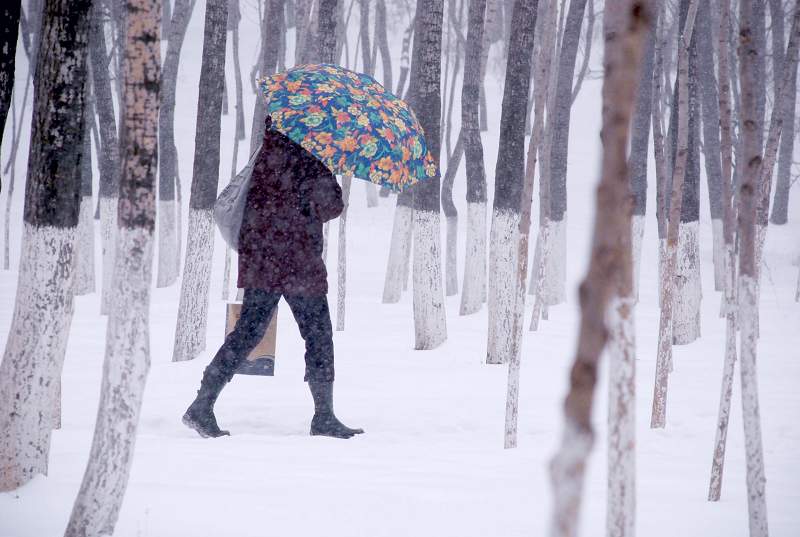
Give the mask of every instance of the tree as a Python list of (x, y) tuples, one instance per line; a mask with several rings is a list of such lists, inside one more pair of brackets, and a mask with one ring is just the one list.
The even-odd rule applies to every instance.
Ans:
[(157, 287), (168, 287), (176, 282), (180, 268), (180, 241), (177, 231), (175, 193), (175, 181), (179, 164), (174, 135), (174, 122), (177, 80), (181, 51), (188, 24), (197, 0), (176, 0), (172, 17), (169, 26), (168, 40), (161, 77), (161, 89), (159, 111), (159, 151), (160, 159), (158, 196), (159, 194), (158, 213), (159, 225), (158, 242)]
[(487, 0), (469, 0), (467, 37), (465, 47), (465, 59), (461, 103), (461, 136), (463, 140), (466, 172), (467, 225), (465, 253), (465, 262), (460, 309), (460, 315), (467, 315), (478, 312), (486, 298), (486, 181), (482, 141), (480, 135), (480, 96), (482, 81), (481, 61), (485, 44), (484, 31), (484, 18)]
[[(630, 123), (636, 96), (636, 88), (646, 36), (651, 20), (647, 5), (626, 0), (610, 0), (606, 5), (604, 20), (604, 40), (603, 123), (601, 134), (603, 149), (601, 178), (597, 190), (597, 205), (588, 273), (579, 289), (581, 316), (577, 349), (570, 375), (570, 388), (564, 403), (565, 424), (560, 446), (552, 460), (550, 468), (554, 502), (551, 535), (569, 537), (577, 535), (584, 471), (594, 438), (591, 417), (598, 362), (610, 330), (616, 330), (615, 326), (608, 326), (609, 301), (615, 293), (622, 297), (632, 294), (631, 216), (632, 211), (626, 155)], [(623, 317), (614, 321), (623, 324), (631, 320)], [(609, 467), (610, 475), (624, 468)], [(609, 531), (608, 534), (625, 535), (630, 533)], [(622, 527), (633, 527), (632, 519)], [(609, 524), (617, 524), (616, 520), (609, 520)]]
[[(361, 45), (362, 67), (363, 72), (373, 77), (375, 68), (373, 61), (372, 48), (370, 38), (369, 24), (370, 4), (369, 0), (359, 0), (360, 13), (359, 22), (359, 37)], [(364, 185), (367, 201), (367, 206), (371, 208), (378, 206), (378, 198), (376, 186), (369, 182), (365, 182)], [(340, 219), (340, 224), (344, 221)]]
[(557, 83), (555, 91), (555, 103), (553, 111), (553, 135), (550, 153), (549, 183), (550, 253), (547, 260), (545, 291), (547, 303), (551, 305), (563, 302), (565, 297), (566, 251), (566, 226), (567, 196), (566, 187), (570, 116), (571, 112), (573, 81), (577, 52), (585, 9), (586, 0), (572, 0), (569, 5), (559, 54)]
[[(21, 0), (10, 0), (2, 9), (3, 27), (0, 31), (0, 146), (2, 146), (3, 135), (12, 97), (12, 93), (14, 84), (15, 58), (18, 35), (21, 6)], [(0, 181), (1, 189), (2, 181)]]
[(88, 78), (85, 85), (84, 108), (84, 130), (82, 138), (81, 177), (81, 197), (77, 235), (77, 250), (75, 270), (75, 285), (74, 294), (79, 295), (91, 293), (95, 291), (95, 281), (94, 266), (95, 262), (94, 249), (94, 230), (92, 196), (92, 169), (91, 146), (91, 134), (94, 112), (91, 100), (90, 84)]
[(24, 212), (20, 267), (14, 311), (0, 371), (0, 446), (0, 492), (16, 489), (40, 473), (46, 474), (51, 428), (54, 422), (53, 412), (73, 310), (75, 240), (80, 206), (81, 164), (84, 128), (86, 65), (90, 2), (86, 0), (47, 0), (44, 7), (40, 45), (47, 53), (37, 55), (36, 77)]
[(213, 221), (213, 207), (216, 199), (219, 175), (222, 88), (224, 73), (228, 0), (209, 0), (206, 6), (205, 29), (199, 91), (195, 151), (190, 201), (188, 241), (176, 328), (173, 361), (193, 360), (205, 347), (206, 328), (211, 265), (214, 238)]
[(501, 117), (499, 145), (495, 175), (495, 187), (490, 238), (489, 271), (493, 276), (489, 279), (488, 298), (489, 321), (486, 363), (497, 364), (510, 362), (518, 348), (517, 338), (521, 336), (521, 330), (515, 332), (514, 327), (521, 327), (521, 323), (516, 317), (522, 313), (516, 308), (519, 259), (520, 224), (522, 207), (524, 203), (523, 186), (525, 175), (525, 114), (519, 112), (526, 110), (530, 85), (533, 44), (537, 2), (529, 0), (516, 0), (512, 24)]
[[(446, 340), (447, 334), (442, 284), (440, 230), (440, 178), (438, 174), (416, 186), (413, 191), (413, 299), (415, 334), (415, 350), (429, 350), (435, 348)], [(440, 133), (441, 105), (440, 91), (441, 75), (441, 48), (443, 9), (443, 0), (417, 0), (413, 50), (409, 83), (410, 95), (408, 101), (415, 113), (425, 134), (427, 148), (438, 168), (441, 138)]]
[(111, 535), (114, 531), (132, 464), (139, 414), (150, 363), (149, 346), (149, 313), (155, 219), (155, 189), (158, 143), (157, 139), (160, 67), (160, 2), (156, 0), (128, 0), (123, 65), (123, 94), (120, 145), (122, 157), (118, 219), (118, 246), (114, 270), (114, 304), (109, 316), (100, 400), (91, 451), (80, 489), (64, 537)]
[[(281, 31), (285, 0), (267, 0), (264, 15), (262, 41), (258, 72), (262, 77), (274, 74), (278, 60), (278, 54), (280, 49)], [(261, 96), (257, 94), (251, 131), (250, 150), (251, 155), (261, 144), (264, 136), (266, 112), (266, 104)], [(299, 26), (295, 31), (300, 32)], [(254, 88), (257, 93), (261, 91)]]

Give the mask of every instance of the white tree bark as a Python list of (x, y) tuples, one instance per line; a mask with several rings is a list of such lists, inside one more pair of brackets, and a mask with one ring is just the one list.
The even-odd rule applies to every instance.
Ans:
[(188, 239), (174, 343), (173, 361), (183, 361), (193, 359), (205, 349), (211, 264), (214, 236), (212, 210), (189, 209)]
[(413, 211), (411, 207), (397, 204), (395, 211), (390, 248), (388, 259), (382, 302), (386, 304), (399, 302), (407, 280), (407, 268), (410, 256), (412, 237), (412, 223)]
[(115, 259), (117, 223), (117, 209), (118, 199), (115, 197), (100, 197), (100, 218), (103, 277), (102, 284), (100, 314), (107, 315), (110, 310), (110, 302), (112, 302), (111, 289)]
[(458, 294), (457, 263), (458, 217), (446, 217), (446, 245), (445, 272), (446, 276), (445, 280), (445, 292), (446, 296), (454, 296)]
[(157, 258), (158, 262), (156, 287), (161, 288), (170, 286), (176, 281), (179, 274), (180, 264), (176, 210), (177, 200), (158, 200), (158, 221), (159, 225), (158, 242), (159, 254)]
[(378, 195), (378, 191), (376, 185), (370, 182), (364, 182), (365, 186), (365, 190), (367, 205), (368, 208), (373, 208), (379, 205)]
[(493, 210), (493, 214), (490, 238), (489, 272), (491, 276), (488, 281), (488, 333), (486, 357), (486, 364), (499, 364), (506, 363), (513, 350), (512, 330), (516, 290), (519, 247), (519, 226), (520, 214), (512, 211)]
[(465, 255), (465, 262), (460, 310), (459, 315), (468, 315), (478, 312), (486, 300), (486, 203), (467, 203), (467, 227)]
[(565, 211), (562, 220), (549, 220), (548, 246), (549, 254), (546, 258), (544, 298), (548, 306), (560, 304), (566, 300), (566, 276), (567, 234), (566, 230), (567, 216)]
[(725, 247), (723, 231), (723, 220), (717, 218), (711, 220), (712, 224), (713, 258), (715, 290), (719, 291), (724, 290), (725, 274), (724, 263), (725, 251)]
[(681, 222), (679, 230), (677, 262), (675, 272), (673, 318), (673, 345), (685, 345), (691, 343), (700, 337), (700, 307), (702, 295), (700, 269), (699, 228), (699, 220), (690, 222)]
[(633, 284), (633, 296), (638, 302), (639, 290), (639, 279), (641, 263), (641, 254), (643, 238), (645, 230), (645, 215), (638, 215), (634, 214), (632, 218), (632, 244), (633, 266), (634, 275)]
[(441, 266), (440, 260), (441, 256), (440, 215), (437, 211), (413, 210), (413, 298), (414, 318), (421, 321), (415, 323), (415, 350), (428, 350), (436, 348), (446, 340), (447, 336), (445, 309), (443, 298)]
[(352, 179), (350, 176), (342, 176), (342, 195), (344, 202), (344, 208), (338, 220), (338, 238), (337, 255), (338, 259), (337, 268), (337, 304), (336, 327), (336, 331), (343, 331), (345, 327), (346, 293), (347, 269), (346, 242), (347, 244), (346, 232), (347, 218)]
[(91, 293), (95, 291), (94, 248), (94, 225), (92, 196), (84, 196), (81, 201), (76, 241), (77, 254), (75, 261), (75, 295), (82, 295)]
[(47, 463), (50, 441), (59, 382), (73, 311), (73, 294), (76, 229), (49, 226), (37, 227), (26, 222), (23, 227), (22, 250), (15, 306), (8, 338), (0, 369), (0, 421), (0, 492), (14, 490), (27, 482), (37, 474), (47, 474)]

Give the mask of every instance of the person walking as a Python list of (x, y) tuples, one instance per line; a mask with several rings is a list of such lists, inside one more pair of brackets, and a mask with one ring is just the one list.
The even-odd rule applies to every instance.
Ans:
[(338, 420), (333, 411), (334, 351), (327, 295), (327, 274), (322, 255), (323, 243), (322, 224), (339, 216), (343, 209), (342, 191), (334, 176), (325, 165), (295, 142), (273, 129), (268, 115), (263, 143), (254, 166), (239, 237), (239, 262), (238, 287), (245, 289), (240, 319), (205, 371), (196, 397), (182, 417), (183, 423), (205, 437), (217, 437), (231, 434), (219, 428), (212, 409), (220, 392), (233, 376), (237, 368), (262, 338), (281, 297), (288, 303), (305, 343), (305, 380), (309, 385), (315, 408), (309, 434), (339, 438), (350, 438), (365, 431), (347, 427)]

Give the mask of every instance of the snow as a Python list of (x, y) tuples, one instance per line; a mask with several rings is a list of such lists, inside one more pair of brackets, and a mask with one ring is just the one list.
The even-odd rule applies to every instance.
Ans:
[[(505, 366), (485, 366), (487, 310), (459, 317), (460, 297), (445, 297), (448, 341), (434, 350), (415, 352), (411, 287), (396, 304), (381, 304), (395, 205), (393, 197), (368, 210), (363, 195), (354, 195), (348, 210), (348, 329), (334, 334), (337, 360), (336, 412), (346, 424), (365, 428), (367, 434), (345, 441), (308, 436), (313, 405), (303, 379), (303, 344), (288, 307), (279, 308), (275, 378), (236, 376), (219, 398), (216, 416), (232, 437), (204, 441), (179, 422), (194, 394), (203, 371), (224, 337), (225, 305), (220, 299), (225, 250), (215, 239), (206, 348), (195, 360), (171, 363), (180, 284), (151, 291), (151, 361), (128, 488), (116, 528), (115, 536), (268, 535), (499, 537), (542, 535), (548, 530), (552, 500), (547, 466), (564, 430), (562, 404), (578, 326), (577, 285), (585, 274), (599, 161), (600, 80), (586, 80), (573, 109), (568, 177), (570, 219), (566, 223), (566, 303), (552, 309), (537, 331), (523, 333), (517, 449), (503, 450), (507, 371)], [(737, 362), (721, 502), (706, 502), (715, 432), (725, 343), (725, 320), (719, 318), (719, 296), (715, 293), (701, 303), (703, 337), (689, 345), (674, 348), (666, 429), (648, 429), (658, 330), (658, 244), (653, 212), (655, 195), (652, 181), (641, 255), (641, 277), (636, 314), (636, 525), (638, 534), (653, 537), (680, 535), (728, 536), (746, 534), (748, 523), (740, 376)], [(800, 306), (794, 302), (800, 227), (800, 188), (791, 190), (789, 225), (769, 228), (762, 270), (758, 377), (769, 525), (774, 535), (800, 535), (800, 420), (800, 329)], [(107, 319), (99, 315), (100, 299), (97, 293), (77, 298), (64, 366), (62, 429), (53, 432), (48, 476), (39, 476), (16, 492), (0, 494), (0, 537), (62, 536), (89, 456), (100, 391)], [(193, 14), (179, 74), (176, 133), (185, 201), (189, 194), (204, 7), (200, 2)], [(604, 354), (597, 390), (594, 421), (596, 436), (586, 475), (579, 534), (599, 535), (606, 524), (607, 358)], [(17, 188), (12, 213), (11, 271), (0, 272), (0, 347), (6, 347), (18, 277), (23, 188)], [(490, 134), (483, 133), (491, 194), (496, 151), (502, 77), (490, 66)], [(713, 290), (712, 231), (705, 201), (699, 227), (702, 288)], [(258, 51), (255, 4), (243, 3), (242, 62), (251, 66)], [(232, 150), (234, 114), (223, 117), (221, 163), (226, 171)], [(466, 214), (464, 178), (460, 173), (453, 192), (459, 210)], [(335, 255), (327, 256), (332, 291), (336, 280)], [(252, 110), (253, 96), (245, 80), (245, 110)], [(22, 171), (28, 147), (24, 139), (17, 166)], [(465, 223), (459, 231), (459, 252), (464, 252)], [(102, 274), (98, 247), (95, 273)], [(399, 58), (399, 37), (391, 42)]]

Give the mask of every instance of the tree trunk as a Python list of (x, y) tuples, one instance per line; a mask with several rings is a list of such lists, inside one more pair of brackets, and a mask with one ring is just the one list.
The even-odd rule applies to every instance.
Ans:
[(692, 0), (687, 4), (686, 0), (682, 0), (681, 7), (683, 26), (679, 45), (676, 110), (676, 151), (672, 179), (666, 245), (665, 264), (661, 280), (661, 312), (659, 329), (655, 383), (650, 428), (665, 428), (668, 379), (671, 363), (673, 336), (673, 305), (678, 302), (674, 297), (680, 225), (685, 194), (683, 186), (685, 180), (689, 152), (690, 92), (689, 88), (691, 43), (695, 18), (699, 0)]
[(532, 64), (532, 56), (537, 0), (515, 0), (501, 116), (499, 144), (495, 177), (495, 190), (492, 215), (489, 263), (489, 271), (493, 276), (489, 279), (488, 296), (489, 323), (486, 359), (486, 364), (499, 364), (518, 359), (518, 340), (521, 336), (521, 321), (517, 318), (522, 312), (516, 307), (520, 264), (520, 227), (522, 207), (525, 203), (525, 112), (529, 93)]
[(387, 90), (391, 91), (393, 87), (392, 64), (387, 32), (387, 24), (386, 5), (385, 0), (378, 0), (376, 4), (375, 38), (379, 47), (382, 64), (383, 85)]
[[(21, 6), (21, 0), (9, 0), (2, 9), (3, 26), (0, 30), (0, 147), (2, 146), (3, 134), (11, 102), (15, 76), (15, 62), (16, 48), (18, 37)], [(2, 189), (2, 183), (0, 179), (0, 192)]]
[[(570, 388), (564, 403), (565, 424), (560, 447), (551, 462), (550, 469), (554, 503), (550, 535), (568, 537), (577, 535), (585, 466), (594, 441), (591, 417), (598, 362), (610, 330), (624, 330), (632, 320), (632, 307), (613, 310), (623, 315), (615, 326), (608, 326), (609, 301), (616, 294), (622, 298), (632, 294), (631, 215), (632, 211), (626, 155), (630, 121), (633, 111), (645, 39), (652, 16), (647, 9), (634, 9), (630, 0), (611, 0), (605, 5), (604, 28), (604, 64), (602, 141), (603, 145), (602, 174), (597, 190), (597, 204), (590, 262), (587, 275), (580, 287), (581, 320), (578, 339), (578, 346), (570, 376)], [(611, 427), (610, 434), (621, 438), (631, 431), (620, 422), (619, 428)], [(609, 468), (610, 474), (631, 472), (633, 467)], [(633, 518), (622, 520), (622, 530), (633, 528)], [(609, 518), (609, 531), (621, 521)], [(629, 535), (624, 532), (608, 531), (614, 535)], [(611, 380), (613, 386), (619, 378), (628, 378), (623, 375)], [(610, 463), (616, 454), (609, 452)], [(634, 494), (633, 490), (626, 490), (624, 494)]]
[(398, 194), (395, 212), (383, 294), (382, 303), (387, 304), (399, 302), (402, 292), (406, 288), (407, 274), (407, 268), (411, 254), (413, 221), (412, 196), (410, 192)]
[(91, 127), (94, 112), (91, 100), (90, 84), (87, 77), (84, 100), (85, 106), (84, 132), (82, 141), (81, 174), (81, 199), (77, 235), (74, 295), (82, 295), (95, 292), (95, 280), (94, 267), (95, 263), (94, 248), (94, 231), (92, 191)]
[(175, 144), (174, 125), (177, 80), (182, 46), (196, 0), (176, 0), (168, 40), (161, 77), (161, 88), (159, 112), (159, 149), (160, 159), (158, 192), (159, 196), (158, 211), (159, 226), (158, 233), (158, 262), (156, 286), (160, 288), (171, 286), (176, 282), (180, 268), (180, 253), (177, 234), (175, 198), (175, 177), (179, 162)]
[(150, 363), (149, 342), (149, 313), (155, 218), (155, 188), (158, 144), (157, 140), (160, 62), (160, 3), (156, 0), (128, 0), (124, 69), (124, 92), (121, 138), (122, 167), (118, 229), (119, 242), (114, 275), (114, 305), (109, 316), (100, 400), (92, 447), (83, 480), (65, 533), (66, 537), (110, 535), (114, 532), (132, 464), (140, 409)]
[(546, 286), (549, 305), (557, 304), (565, 301), (566, 249), (566, 225), (567, 197), (566, 186), (570, 115), (571, 111), (573, 80), (577, 51), (585, 8), (586, 0), (571, 0), (567, 13), (558, 66), (558, 76), (555, 97), (553, 141), (552, 140), (549, 185), (551, 232), (550, 236), (552, 244), (546, 272)]
[(405, 98), (405, 86), (410, 66), (410, 49), (412, 36), (414, 31), (415, 19), (412, 20), (404, 32), (401, 51), (400, 70), (399, 79), (395, 93), (398, 97)]
[(46, 474), (50, 440), (60, 376), (72, 317), (76, 231), (80, 210), (82, 139), (84, 134), (86, 65), (90, 2), (86, 0), (48, 0), (43, 11), (41, 46), (48, 52), (37, 56), (31, 138), (29, 153), (20, 266), (15, 306), (0, 372), (0, 446), (0, 492), (16, 489), (40, 473)]
[[(264, 20), (262, 26), (264, 28), (261, 63), (259, 70), (260, 76), (268, 76), (275, 73), (280, 45), (281, 21), (284, 15), (284, 0), (266, 0), (267, 7), (264, 14)], [(251, 130), (250, 155), (261, 145), (264, 136), (266, 112), (266, 104), (262, 95), (257, 95), (254, 110), (253, 121)], [(260, 93), (260, 90), (256, 89), (256, 94)]]
[(116, 243), (116, 228), (120, 165), (117, 132), (117, 123), (114, 108), (105, 38), (102, 2), (93, 2), (91, 17), (90, 39), (89, 43), (95, 101), (99, 123), (99, 131), (102, 149), (99, 155), (99, 187), (98, 191), (100, 211), (102, 266), (101, 314), (108, 313), (111, 300), (111, 291)]
[[(440, 176), (436, 176), (415, 187), (412, 194), (413, 218), (413, 277), (415, 340), (415, 350), (433, 350), (446, 340), (447, 334), (442, 284), (440, 222)], [(427, 148), (438, 168), (440, 160), (441, 78), (441, 51), (443, 8), (443, 0), (417, 0), (413, 52), (409, 82), (410, 96), (408, 101), (415, 112), (425, 133)]]
[(338, 14), (340, 11), (338, 0), (319, 0), (319, 19), (318, 34), (320, 63), (338, 63), (337, 26)]
[[(361, 44), (362, 61), (363, 63), (362, 72), (373, 77), (375, 68), (373, 61), (369, 27), (370, 2), (367, 0), (359, 0), (360, 13), (359, 26), (359, 36)], [(368, 208), (373, 208), (378, 206), (377, 188), (373, 183), (367, 181), (362, 184), (364, 184)]]
[(338, 260), (337, 267), (337, 304), (336, 327), (336, 331), (344, 331), (345, 327), (346, 285), (347, 266), (346, 245), (346, 236), (347, 216), (352, 180), (351, 176), (342, 176), (342, 196), (344, 203), (344, 208), (338, 220), (338, 233), (337, 256)]
[(484, 31), (484, 16), (486, 12), (487, 0), (469, 0), (468, 25), (465, 49), (465, 59), (461, 103), (461, 135), (463, 139), (466, 175), (467, 227), (465, 253), (465, 262), (460, 309), (460, 315), (467, 315), (475, 313), (480, 310), (486, 298), (486, 182), (482, 142), (480, 134), (480, 96), (484, 71), (482, 64), (485, 49), (489, 44)]
[(458, 292), (457, 240), (458, 222), (458, 213), (453, 200), (452, 191), (456, 175), (460, 166), (463, 153), (463, 132), (460, 132), (452, 155), (448, 163), (442, 186), (442, 205), (446, 220), (446, 245), (445, 266), (446, 296), (455, 296)]
[(227, 11), (228, 5), (227, 0), (209, 0), (206, 7), (205, 30), (199, 89), (195, 152), (191, 190), (187, 251), (176, 328), (173, 361), (191, 360), (205, 349), (206, 328), (211, 265), (214, 237), (212, 222), (212, 213), (217, 194), (219, 175), (221, 113), (222, 82), (224, 75)]

